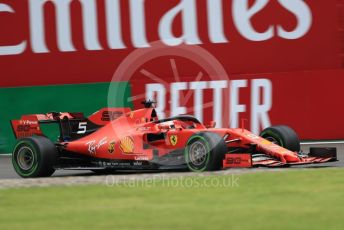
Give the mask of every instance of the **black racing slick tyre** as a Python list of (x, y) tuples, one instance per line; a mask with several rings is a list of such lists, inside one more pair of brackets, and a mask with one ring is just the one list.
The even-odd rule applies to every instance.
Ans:
[(188, 167), (191, 171), (199, 172), (206, 171), (214, 171), (222, 169), (222, 162), (227, 152), (226, 142), (218, 135), (214, 133), (208, 132), (203, 133), (197, 133), (190, 137), (187, 143), (184, 154), (186, 163)]
[(12, 163), (17, 174), (22, 177), (25, 178), (50, 177), (55, 171), (54, 166), (56, 164), (58, 152), (55, 146), (48, 138), (40, 136), (34, 136), (30, 137), (18, 140), (18, 141), (13, 151), (12, 158)]
[(264, 138), (291, 151), (295, 152), (299, 152), (300, 150), (300, 141), (298, 136), (294, 130), (287, 126), (281, 125), (277, 126), (273, 126), (265, 129), (261, 132), (260, 136)]
[(311, 148), (310, 149), (310, 153), (307, 155), (310, 157), (328, 158), (334, 158), (332, 159), (337, 160), (337, 149), (332, 147), (327, 148), (313, 147)]

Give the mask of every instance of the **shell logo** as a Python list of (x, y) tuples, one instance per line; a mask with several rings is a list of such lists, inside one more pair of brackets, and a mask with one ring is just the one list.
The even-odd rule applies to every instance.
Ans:
[(263, 145), (272, 145), (273, 143), (269, 141), (264, 139), (261, 143)]
[(120, 143), (120, 148), (123, 153), (133, 153), (134, 149), (134, 141), (132, 137), (128, 136), (124, 138), (123, 138)]

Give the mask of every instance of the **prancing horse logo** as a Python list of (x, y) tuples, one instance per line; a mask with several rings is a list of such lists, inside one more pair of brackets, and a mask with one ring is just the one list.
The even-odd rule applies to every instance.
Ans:
[(178, 137), (175, 135), (171, 135), (170, 137), (170, 141), (173, 146), (175, 146), (176, 145), (178, 141)]
[(114, 151), (115, 149), (115, 142), (113, 141), (112, 143), (111, 141), (108, 147), (108, 151), (111, 155)]

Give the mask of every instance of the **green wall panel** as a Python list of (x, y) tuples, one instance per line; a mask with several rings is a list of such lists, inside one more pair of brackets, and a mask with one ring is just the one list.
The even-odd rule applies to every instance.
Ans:
[[(51, 111), (68, 112), (82, 112), (87, 116), (100, 109), (106, 107), (133, 107), (128, 99), (131, 95), (131, 90), (128, 82), (119, 82), (117, 83), (112, 83), (111, 90), (115, 89), (117, 97), (108, 101), (108, 94), (110, 83), (81, 84), (65, 85), (40, 86), (28, 87), (6, 88), (0, 88), (0, 153), (10, 153), (16, 141), (14, 137), (9, 120), (18, 119), (24, 114), (29, 114), (46, 113)], [(43, 126), (42, 129), (51, 139), (56, 139), (58, 134), (55, 127), (49, 127)]]

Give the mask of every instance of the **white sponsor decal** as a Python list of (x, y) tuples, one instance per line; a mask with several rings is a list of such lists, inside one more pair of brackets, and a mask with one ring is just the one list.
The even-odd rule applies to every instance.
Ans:
[(38, 123), (38, 121), (23, 120), (20, 120), (20, 124), (23, 125), (37, 125)]
[(151, 127), (140, 127), (136, 130), (143, 132), (150, 131), (151, 129)]
[(132, 165), (137, 166), (142, 166), (144, 164), (142, 162), (138, 161), (132, 163), (134, 164)]
[[(147, 35), (147, 0), (128, 0), (129, 8), (129, 14), (124, 10), (120, 0), (105, 0), (105, 11), (100, 13), (105, 14), (105, 25), (100, 24), (98, 0), (80, 0), (82, 16), (82, 24), (83, 38), (77, 38), (83, 40), (86, 50), (104, 50), (106, 46), (112, 49), (124, 49), (128, 47), (123, 38), (122, 17), (129, 17), (131, 40), (131, 44), (136, 48), (150, 47)], [(225, 29), (233, 23), (225, 22), (224, 12), (228, 13), (229, 9), (224, 9), (222, 0), (207, 0), (207, 11), (205, 15), (201, 15), (196, 0), (180, 0), (178, 4), (166, 11), (159, 21), (156, 31), (161, 41), (168, 46), (174, 46), (182, 44), (195, 45), (203, 44), (199, 31), (201, 26), (199, 18), (206, 18), (209, 38), (212, 43), (230, 43), (230, 37), (226, 36)], [(50, 53), (46, 36), (46, 24), (54, 22), (47, 22), (45, 16), (46, 3), (53, 4), (56, 13), (57, 43), (59, 52), (77, 52), (73, 37), (72, 17), (79, 15), (71, 9), (72, 0), (28, 0), (28, 10), (29, 38), (17, 38), (10, 46), (0, 45), (0, 55), (17, 55), (23, 53), (29, 46), (33, 53)], [(277, 0), (281, 7), (296, 18), (296, 27), (287, 30), (284, 24), (268, 24), (266, 31), (257, 31), (253, 25), (253, 18), (267, 7), (270, 2), (269, 0), (256, 0), (251, 5), (249, 0), (232, 0), (232, 20), (236, 30), (247, 40), (257, 42), (269, 40), (275, 37), (279, 37), (283, 39), (300, 39), (308, 33), (312, 25), (313, 18), (311, 8), (304, 0)], [(18, 14), (10, 3), (0, 3), (0, 12)], [(182, 34), (178, 37), (173, 33), (175, 21), (180, 14)], [(100, 27), (106, 27), (106, 34), (107, 44), (101, 44), (99, 37), (99, 31)]]
[(80, 122), (78, 128), (77, 134), (85, 134), (87, 131), (87, 122)]
[(106, 137), (102, 138), (102, 139), (98, 141), (94, 140), (87, 142), (86, 145), (88, 146), (88, 150), (90, 154), (95, 154), (93, 155), (97, 154), (97, 151), (99, 148), (107, 143), (108, 143), (107, 138), (108, 137)]
[(138, 161), (147, 161), (150, 159), (146, 156), (135, 156), (135, 160)]
[[(203, 111), (205, 105), (203, 99), (204, 90), (213, 90), (213, 101), (212, 105), (213, 111), (213, 120), (217, 122), (217, 127), (223, 127), (222, 118), (223, 112), (225, 107), (229, 107), (229, 114), (230, 126), (233, 128), (238, 128), (240, 122), (239, 118), (240, 114), (248, 111), (248, 105), (251, 109), (251, 123), (251, 131), (256, 134), (258, 134), (261, 127), (263, 128), (271, 126), (269, 113), (272, 108), (273, 90), (271, 79), (254, 79), (249, 81), (245, 80), (218, 81), (190, 82), (179, 82), (170, 84), (170, 89), (166, 89), (164, 84), (155, 83), (146, 85), (146, 98), (149, 99), (155, 98), (157, 101), (157, 105), (156, 110), (160, 119), (162, 119), (168, 116), (175, 116), (187, 113), (187, 108), (183, 105), (182, 105), (180, 96), (182, 91), (186, 90), (193, 91), (194, 99), (194, 115), (203, 123)], [(251, 86), (250, 105), (240, 104), (240, 91), (249, 86)], [(224, 105), (223, 92), (225, 88), (229, 88), (229, 105)], [(167, 92), (170, 92), (171, 103), (170, 104), (170, 114), (166, 115), (166, 106), (168, 97)]]
[(256, 135), (251, 133), (252, 134), (248, 134), (247, 137), (248, 137), (255, 140), (260, 139), (260, 137)]

